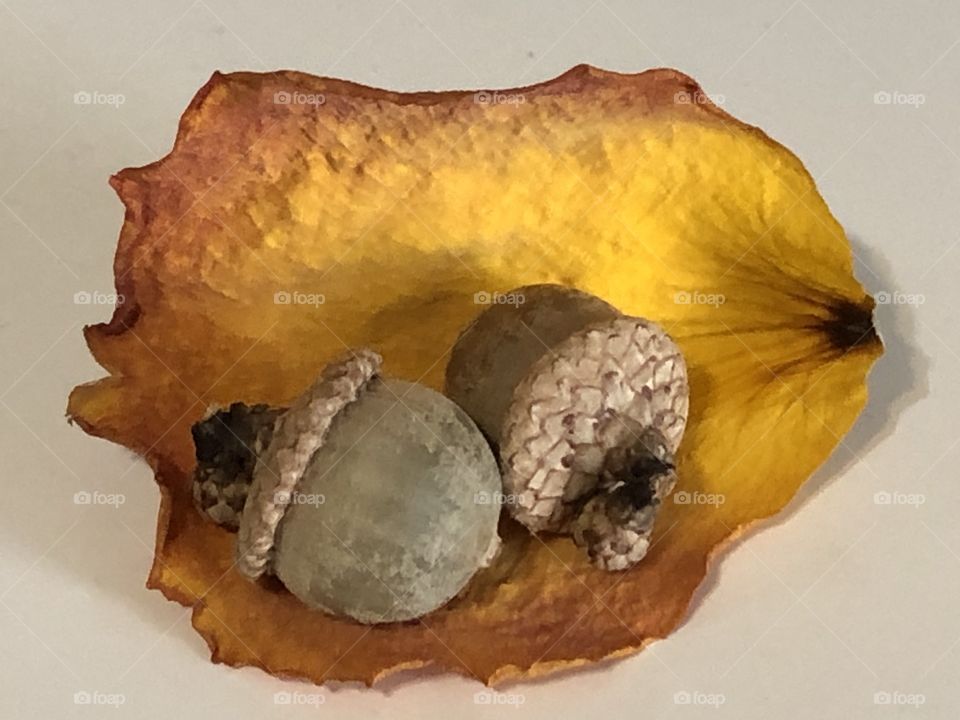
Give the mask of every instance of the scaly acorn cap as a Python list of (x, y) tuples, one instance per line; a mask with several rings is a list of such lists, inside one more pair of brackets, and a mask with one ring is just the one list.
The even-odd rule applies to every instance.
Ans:
[(191, 428), (196, 451), (197, 466), (193, 475), (192, 488), (195, 505), (201, 514), (220, 526), (234, 531), (238, 528), (252, 478), (259, 457), (269, 444), (276, 419), (285, 410), (261, 404), (252, 405), (236, 402), (225, 408), (211, 407), (204, 418)]
[(681, 351), (661, 326), (641, 318), (622, 316), (617, 319), (595, 323), (567, 338), (538, 360), (516, 388), (505, 420), (500, 449), (505, 493), (512, 498), (511, 514), (532, 531), (573, 532), (572, 523), (589, 497), (596, 493), (608, 460), (640, 438), (636, 428), (653, 428), (661, 432), (670, 454), (676, 453), (685, 428), (689, 403), (688, 373)]
[(353, 352), (347, 357), (326, 367), (318, 380), (293, 403), (277, 420), (269, 446), (257, 464), (241, 519), (237, 542), (237, 566), (240, 572), (250, 578), (258, 578), (270, 569), (275, 534), (300, 480), (311, 458), (323, 444), (330, 427), (339, 413), (358, 398), (364, 388), (378, 373), (382, 364), (382, 357), (372, 350), (360, 349)]

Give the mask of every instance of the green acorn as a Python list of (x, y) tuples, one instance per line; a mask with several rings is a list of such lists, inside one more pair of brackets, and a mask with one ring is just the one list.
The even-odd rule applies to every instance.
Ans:
[(198, 464), (194, 477), (194, 494), (199, 509), (213, 521), (238, 528), (237, 567), (251, 579), (274, 573), (295, 596), (311, 607), (368, 624), (412, 620), (440, 607), (459, 593), (477, 571), (494, 559), (500, 543), (497, 533), (499, 505), (477, 500), (494, 496), (502, 488), (496, 461), (483, 435), (465, 412), (444, 396), (419, 384), (379, 377), (380, 355), (363, 349), (327, 367), (318, 381), (286, 409), (236, 405), (212, 415), (194, 427)]

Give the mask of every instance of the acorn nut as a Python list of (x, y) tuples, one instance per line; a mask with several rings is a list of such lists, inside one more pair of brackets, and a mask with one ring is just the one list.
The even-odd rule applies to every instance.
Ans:
[(380, 355), (362, 349), (327, 367), (318, 380), (287, 409), (235, 404), (194, 426), (198, 465), (194, 475), (194, 497), (201, 512), (220, 525), (238, 527), (237, 566), (250, 579), (274, 573), (293, 594), (310, 607), (370, 624), (410, 620), (435, 610), (459, 593), (478, 569), (490, 563), (499, 549), (497, 504), (477, 503), (476, 498), (499, 492), (501, 484), (496, 461), (484, 437), (464, 411), (442, 395), (419, 384), (379, 377)]
[(445, 393), (472, 416), (498, 450), (505, 493), (511, 515), (533, 532), (569, 533), (596, 566), (609, 570), (627, 569), (643, 558), (649, 548), (657, 510), (676, 485), (674, 459), (686, 425), (689, 397), (686, 365), (678, 346), (660, 326), (642, 318), (626, 316), (598, 297), (565, 286), (544, 284), (518, 288), (507, 294), (523, 302), (491, 305), (459, 336), (446, 371)]

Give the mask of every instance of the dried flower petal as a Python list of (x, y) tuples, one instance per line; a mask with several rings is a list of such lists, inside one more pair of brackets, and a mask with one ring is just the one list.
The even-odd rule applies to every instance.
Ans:
[[(194, 609), (193, 621), (219, 663), (259, 666), (278, 675), (371, 682), (392, 671), (431, 664), (493, 682), (635, 651), (677, 627), (716, 550), (750, 523), (778, 512), (850, 427), (866, 401), (865, 374), (882, 349), (871, 323), (872, 300), (853, 277), (850, 246), (800, 161), (776, 142), (707, 102), (694, 80), (668, 69), (625, 76), (581, 66), (548, 83), (496, 94), (459, 92), (400, 94), (297, 73), (215, 75), (187, 108), (172, 154), (149, 166), (122, 171), (111, 180), (127, 209), (116, 259), (117, 290), (127, 299), (110, 323), (86, 329), (89, 348), (111, 377), (73, 390), (68, 413), (87, 430), (147, 455), (162, 491), (155, 562), (147, 585)], [(662, 509), (650, 552), (638, 567), (616, 576), (594, 568), (567, 537), (542, 541), (506, 522), (502, 556), (449, 605), (418, 622), (372, 629), (309, 610), (281, 588), (248, 582), (233, 568), (233, 536), (201, 519), (193, 505), (189, 484), (193, 461), (190, 427), (211, 403), (289, 403), (346, 346), (373, 346), (388, 359), (393, 375), (440, 387), (447, 352), (482, 300), (513, 287), (538, 282), (562, 282), (598, 295), (626, 313), (655, 319), (680, 343), (690, 370), (691, 417), (678, 458), (679, 492)]]

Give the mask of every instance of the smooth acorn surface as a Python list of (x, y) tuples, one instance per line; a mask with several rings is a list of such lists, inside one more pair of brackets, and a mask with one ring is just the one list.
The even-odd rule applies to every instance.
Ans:
[(468, 416), (447, 398), (423, 386), (392, 379), (374, 379), (358, 401), (348, 406), (335, 420), (323, 446), (313, 456), (280, 525), (275, 540), (274, 572), (291, 592), (308, 605), (367, 623), (410, 620), (436, 609), (456, 595), (496, 549), (499, 505), (477, 503), (478, 493), (495, 493), (502, 487), (497, 466), (488, 445)]
[(542, 284), (522, 287), (510, 292), (506, 297), (512, 297), (517, 303), (494, 304), (488, 307), (461, 334), (452, 351), (445, 378), (445, 394), (465, 409), (492, 442), (500, 443), (501, 425), (512, 399), (514, 389), (527, 374), (533, 364), (560, 342), (592, 323), (617, 318), (621, 312), (598, 297), (575, 289), (558, 285)]

